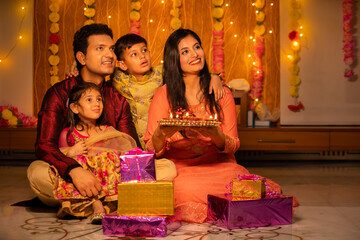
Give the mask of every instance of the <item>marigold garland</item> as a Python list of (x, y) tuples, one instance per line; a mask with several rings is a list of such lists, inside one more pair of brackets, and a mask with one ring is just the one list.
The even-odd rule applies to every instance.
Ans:
[(353, 6), (354, 8), (353, 0), (343, 0), (343, 43), (344, 59), (344, 63), (347, 65), (344, 72), (344, 76), (347, 78), (351, 78), (354, 74), (352, 67), (352, 65), (354, 61), (354, 42), (352, 30), (353, 28), (352, 22), (353, 18)]
[(59, 11), (60, 9), (59, 0), (51, 0), (49, 7), (50, 12), (49, 17), (49, 21), (51, 22), (50, 29), (49, 28), (50, 33), (49, 40), (51, 44), (49, 48), (48, 48), (51, 53), (51, 54), (48, 59), (49, 62), (51, 66), (50, 71), (50, 84), (53, 85), (58, 82), (59, 82), (58, 69), (58, 65), (60, 61), (60, 59), (58, 55), (57, 54), (59, 49), (58, 45), (60, 41), (59, 30), (59, 25), (58, 23), (60, 19)]
[(179, 17), (180, 17), (180, 13), (179, 9), (182, 3), (181, 4), (181, 0), (173, 0), (173, 7), (171, 11), (170, 10), (170, 15), (173, 16), (170, 22), (170, 25), (173, 30), (177, 30), (177, 29), (181, 28), (182, 23)]
[(36, 126), (37, 124), (37, 117), (33, 116), (28, 116), (22, 113), (20, 113), (16, 107), (9, 105), (3, 105), (5, 106), (0, 106), (0, 127), (6, 127), (22, 125), (23, 126)]
[(250, 105), (250, 109), (254, 110), (256, 102), (261, 98), (262, 94), (263, 84), (263, 80), (264, 74), (262, 64), (262, 58), (264, 50), (264, 38), (263, 36), (265, 32), (265, 27), (263, 23), (265, 19), (265, 14), (263, 10), (265, 4), (265, 0), (256, 0), (253, 5), (255, 8), (255, 14), (256, 24), (254, 30), (255, 37), (253, 40), (253, 46), (254, 50), (253, 59), (253, 67), (252, 71), (253, 79), (251, 85), (251, 89), (250, 96), (253, 101)]
[(93, 24), (94, 22), (94, 17), (96, 12), (95, 9), (95, 5), (94, 7), (95, 0), (84, 0), (85, 7), (84, 10), (84, 16), (88, 19), (84, 22), (84, 26), (85, 25)]
[(214, 72), (219, 73), (221, 73), (222, 78), (225, 79), (224, 64), (224, 54), (223, 47), (224, 43), (223, 38), (223, 24), (221, 20), (224, 14), (224, 11), (222, 7), (223, 3), (223, 0), (211, 0), (214, 5), (214, 7), (212, 13), (213, 17), (215, 21), (214, 25), (213, 38), (213, 66)]
[(288, 36), (290, 40), (290, 47), (291, 55), (288, 56), (291, 63), (289, 70), (290, 70), (290, 76), (288, 80), (291, 85), (289, 91), (290, 96), (294, 99), (294, 104), (288, 106), (289, 111), (297, 112), (304, 108), (304, 105), (298, 100), (299, 96), (299, 87), (302, 79), (298, 76), (300, 69), (298, 63), (300, 59), (299, 54), (301, 47), (301, 43), (300, 41), (302, 28), (300, 23), (301, 19), (301, 0), (292, 0), (291, 3), (290, 19), (289, 26), (290, 32)]
[(140, 0), (131, 0), (131, 6), (130, 4), (131, 10), (129, 15), (130, 21), (130, 33), (140, 35), (140, 23), (139, 21), (141, 16), (140, 13), (141, 5), (139, 1)]

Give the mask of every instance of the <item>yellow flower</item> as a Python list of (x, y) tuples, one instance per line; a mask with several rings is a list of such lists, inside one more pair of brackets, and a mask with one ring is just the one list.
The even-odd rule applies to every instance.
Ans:
[(261, 25), (256, 25), (254, 29), (254, 32), (256, 36), (260, 36), (264, 34), (265, 32), (265, 27), (262, 23)]
[(59, 77), (57, 76), (51, 76), (50, 78), (50, 82), (51, 86), (57, 83), (58, 81), (59, 83)]
[(50, 22), (55, 23), (59, 21), (60, 17), (60, 16), (57, 12), (53, 12), (49, 14), (49, 18)]
[(95, 16), (95, 9), (93, 8), (86, 8), (85, 12), (84, 10), (84, 15), (89, 18), (91, 18)]
[(4, 109), (1, 114), (3, 119), (8, 120), (13, 116), (12, 110), (11, 112), (9, 109), (8, 109)]
[(131, 11), (130, 14), (130, 19), (139, 21), (140, 17), (140, 13), (136, 11)]
[(223, 0), (212, 0), (212, 3), (216, 6), (222, 6), (223, 4)]
[(84, 25), (89, 25), (94, 23), (95, 22), (91, 19), (87, 19), (89, 20), (85, 21)]
[(58, 75), (59, 69), (57, 66), (52, 66), (50, 70), (50, 74), (51, 76)]
[(59, 64), (60, 59), (58, 55), (51, 55), (48, 59), (48, 60), (50, 64), (50, 65), (55, 66)]
[(96, 0), (84, 0), (84, 3), (89, 6), (93, 4), (95, 1)]
[(173, 0), (173, 8), (177, 8), (181, 6), (181, 0)]
[(141, 6), (141, 5), (139, 1), (135, 2), (131, 2), (131, 9), (140, 10)]
[(55, 12), (59, 12), (60, 8), (60, 7), (59, 3), (55, 2), (54, 2), (50, 4), (49, 9), (50, 11)]
[(256, 14), (256, 21), (259, 22), (263, 22), (265, 18), (265, 13), (262, 11), (258, 11)]
[(223, 23), (221, 22), (216, 21), (216, 23), (214, 25), (214, 29), (217, 31), (219, 31), (223, 29)]
[(57, 44), (51, 44), (49, 48), (48, 48), (51, 52), (52, 54), (56, 54), (58, 52), (59, 48)]
[(290, 85), (294, 86), (298, 86), (301, 82), (301, 81), (300, 77), (296, 75), (292, 75), (291, 77), (290, 75), (289, 81)]
[(8, 123), (12, 126), (16, 126), (18, 123), (18, 121), (17, 117), (13, 116), (8, 120)]
[(224, 14), (224, 10), (220, 7), (215, 7), (212, 12), (213, 17), (218, 19), (222, 18), (223, 14)]
[(59, 24), (57, 23), (52, 23), (50, 27), (50, 32), (53, 33), (58, 33), (59, 31)]
[(172, 9), (170, 12), (170, 16), (171, 15), (174, 17), (179, 18), (180, 14), (179, 13), (179, 8), (174, 8), (176, 9)]
[(298, 91), (298, 87), (296, 86), (291, 86), (289, 90), (289, 92), (290, 96), (294, 97), (298, 97), (299, 96)]
[(182, 23), (180, 19), (179, 18), (175, 18), (175, 17), (171, 19), (170, 25), (172, 29), (176, 30), (180, 28)]
[(292, 64), (289, 69), (290, 73), (295, 74), (293, 75), (298, 75), (299, 71), (300, 70), (298, 65), (296, 64)]
[(265, 0), (256, 0), (255, 3), (255, 7), (259, 9), (262, 9), (263, 8), (265, 4)]

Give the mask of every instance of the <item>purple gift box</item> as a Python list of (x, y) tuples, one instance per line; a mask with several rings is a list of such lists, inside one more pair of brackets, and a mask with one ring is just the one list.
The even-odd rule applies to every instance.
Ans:
[(292, 224), (292, 206), (293, 198), (286, 196), (279, 196), (271, 198), (267, 198), (251, 200), (235, 200), (236, 198), (232, 198), (231, 195), (227, 196), (224, 194), (219, 195), (208, 195), (208, 222), (229, 229), (256, 227), (279, 225)]
[(125, 235), (129, 236), (150, 237), (165, 237), (169, 234), (177, 229), (181, 226), (181, 222), (176, 215), (170, 216), (164, 217), (166, 216), (114, 216), (108, 215), (103, 217), (102, 221), (103, 231), (103, 235)]
[(134, 148), (136, 149), (131, 150), (120, 156), (121, 166), (121, 182), (152, 182), (156, 181), (156, 177), (154, 157), (154, 153), (150, 152), (143, 151), (139, 148)]

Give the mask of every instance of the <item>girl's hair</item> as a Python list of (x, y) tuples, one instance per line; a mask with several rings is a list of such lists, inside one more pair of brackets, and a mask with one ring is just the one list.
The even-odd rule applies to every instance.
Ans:
[[(178, 46), (181, 40), (190, 35), (196, 39), (201, 47), (201, 41), (199, 37), (196, 33), (191, 30), (187, 29), (178, 29), (171, 34), (168, 38), (165, 45), (164, 51), (163, 78), (164, 84), (168, 85), (167, 86), (167, 92), (168, 100), (170, 103), (170, 107), (172, 112), (176, 111), (180, 107), (188, 110), (188, 104), (185, 97), (185, 85), (183, 79), (183, 72), (181, 68), (180, 61), (180, 53), (178, 49)], [(200, 72), (200, 89), (205, 99), (207, 108), (213, 116), (215, 111), (220, 118), (221, 121), (221, 109), (219, 105), (215, 100), (214, 94), (209, 94), (209, 91), (211, 76), (205, 59), (205, 63), (203, 68)]]
[(104, 107), (101, 115), (96, 121), (95, 125), (98, 126), (104, 125), (107, 122), (105, 114), (105, 105), (102, 91), (101, 90), (96, 84), (88, 82), (81, 82), (73, 87), (70, 91), (69, 94), (69, 98), (67, 104), (67, 120), (70, 127), (69, 131), (68, 131), (66, 139), (68, 140), (69, 139), (69, 135), (77, 125), (78, 126), (82, 127), (78, 130), (83, 130), (85, 125), (85, 123), (81, 120), (79, 116), (73, 112), (70, 108), (70, 104), (78, 104), (80, 99), (86, 92), (87, 91), (93, 89), (99, 92), (102, 98), (103, 103)]

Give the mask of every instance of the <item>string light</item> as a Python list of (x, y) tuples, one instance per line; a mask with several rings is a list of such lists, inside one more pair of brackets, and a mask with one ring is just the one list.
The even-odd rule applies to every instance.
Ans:
[(235, 34), (234, 36), (236, 39), (237, 35), (237, 34)]
[[(20, 34), (24, 20), (26, 16), (27, 15), (23, 14), (22, 15), (20, 22), (20, 27), (19, 25), (17, 36), (18, 34), (17, 40), (22, 40), (23, 38), (22, 34), (21, 36)], [(16, 40), (14, 44), (11, 48), (5, 56), (6, 57), (0, 57), (0, 63), (3, 63), (10, 55), (16, 47), (17, 46), (17, 42)], [(21, 9), (23, 12), (24, 14), (25, 6), (22, 6)]]
[(228, 5), (230, 4), (225, 4), (226, 7), (230, 6)]
[(109, 14), (108, 18), (111, 19), (111, 16)]
[(152, 19), (149, 20), (151, 24), (153, 21)]
[(271, 30), (269, 30), (269, 32), (271, 35), (273, 31)]
[(252, 55), (250, 54), (248, 54), (249, 59)]

